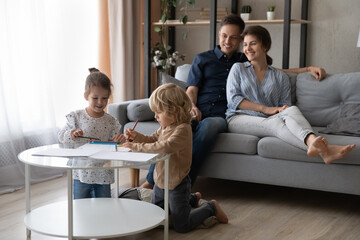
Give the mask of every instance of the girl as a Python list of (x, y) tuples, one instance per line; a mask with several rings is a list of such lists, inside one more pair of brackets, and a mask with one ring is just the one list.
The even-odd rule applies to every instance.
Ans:
[(228, 109), (226, 113), (227, 117), (229, 131), (232, 132), (248, 134), (261, 137), (268, 136), (275, 136), (292, 145), (307, 151), (307, 155), (312, 157), (319, 156), (323, 159), (325, 163), (331, 163), (335, 160), (342, 158), (353, 149), (356, 145), (337, 146), (339, 145), (328, 145), (326, 139), (320, 136), (316, 136), (310, 125), (296, 106), (291, 106), (291, 100), (290, 83), (286, 74), (272, 67), (272, 60), (267, 54), (271, 46), (271, 40), (269, 32), (264, 28), (260, 26), (251, 26), (246, 29), (242, 35), (243, 39), (243, 51), (250, 62), (234, 64), (230, 71), (227, 83), (227, 93)]
[[(169, 182), (169, 203), (170, 217), (174, 227), (177, 232), (188, 232), (198, 226), (207, 218), (212, 216), (216, 216), (219, 222), (228, 223), (228, 218), (214, 199), (191, 212), (190, 200), (190, 180), (188, 176), (191, 164), (192, 146), (192, 130), (190, 124), (191, 117), (190, 113), (191, 109), (191, 102), (184, 91), (179, 87), (171, 83), (160, 86), (152, 93), (149, 101), (151, 110), (155, 113), (155, 117), (161, 126), (152, 136), (146, 136), (130, 129), (126, 130), (126, 136), (131, 142), (126, 142), (124, 146), (135, 151), (164, 154), (170, 153)], [(154, 176), (155, 184), (152, 196), (152, 202), (157, 205), (163, 206), (164, 202), (164, 162), (156, 163)]]
[[(96, 138), (105, 141), (111, 140), (125, 142), (126, 140), (124, 136), (118, 133), (122, 127), (117, 120), (105, 112), (104, 110), (107, 105), (111, 92), (112, 85), (109, 78), (106, 75), (95, 68), (89, 69), (90, 73), (86, 79), (84, 96), (90, 105), (84, 109), (71, 112), (66, 116), (67, 120), (67, 125), (58, 133), (58, 138), (61, 143), (86, 143), (88, 140), (81, 137), (87, 137)], [(74, 184), (74, 199), (96, 197), (111, 197), (110, 184), (114, 182), (114, 175), (113, 170), (73, 170)]]

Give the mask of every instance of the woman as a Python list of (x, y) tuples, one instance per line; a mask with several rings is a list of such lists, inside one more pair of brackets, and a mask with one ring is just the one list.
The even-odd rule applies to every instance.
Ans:
[(329, 145), (326, 139), (321, 136), (316, 136), (310, 125), (296, 106), (291, 106), (291, 87), (287, 75), (271, 66), (273, 60), (267, 54), (271, 46), (271, 40), (269, 32), (264, 28), (260, 26), (251, 26), (245, 29), (242, 35), (243, 39), (243, 50), (249, 62), (233, 64), (227, 82), (227, 94), (228, 108), (226, 114), (229, 132), (233, 132), (253, 135), (261, 137), (270, 136), (277, 137), (292, 145), (307, 151), (307, 155), (314, 157), (319, 156), (323, 159), (325, 163), (331, 163), (335, 160), (342, 158), (352, 150), (355, 146), (354, 144), (345, 146), (333, 145)]

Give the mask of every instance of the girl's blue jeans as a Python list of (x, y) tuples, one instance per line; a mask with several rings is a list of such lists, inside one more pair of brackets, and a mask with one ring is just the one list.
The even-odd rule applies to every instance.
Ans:
[(80, 180), (74, 180), (73, 189), (73, 199), (90, 198), (91, 198), (111, 197), (111, 193), (110, 184), (89, 184), (80, 182)]

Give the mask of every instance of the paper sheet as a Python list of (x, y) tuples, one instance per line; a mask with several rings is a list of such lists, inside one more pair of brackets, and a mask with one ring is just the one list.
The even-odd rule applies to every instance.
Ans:
[(93, 159), (108, 160), (119, 160), (141, 162), (145, 162), (150, 160), (158, 155), (158, 154), (139, 153), (135, 153), (131, 152), (129, 148), (121, 147), (115, 147), (115, 145), (90, 144), (88, 143), (74, 149), (66, 148), (51, 148), (39, 151), (32, 155), (43, 156), (68, 157), (88, 157)]
[(48, 156), (67, 157), (88, 157), (102, 150), (97, 149), (84, 149), (78, 148), (74, 149), (64, 148), (51, 148), (43, 150), (33, 153), (33, 155), (42, 156)]
[(135, 152), (120, 152), (100, 151), (90, 156), (90, 158), (106, 160), (121, 160), (128, 161), (141, 162), (145, 162), (150, 160), (158, 155), (158, 154), (143, 153)]

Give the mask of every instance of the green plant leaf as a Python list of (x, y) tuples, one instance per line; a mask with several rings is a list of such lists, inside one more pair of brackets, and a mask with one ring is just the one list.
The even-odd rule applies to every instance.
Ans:
[(186, 14), (182, 19), (182, 23), (185, 25), (188, 21), (188, 17)]
[(154, 27), (154, 31), (159, 33), (160, 31), (161, 33), (161, 28), (159, 27)]
[(187, 3), (190, 5), (194, 6), (195, 4), (195, 0), (187, 0)]
[(166, 22), (167, 18), (167, 14), (165, 13), (163, 13), (161, 17), (161, 22), (164, 23)]
[(188, 32), (184, 32), (182, 35), (182, 40), (186, 40), (188, 36)]

